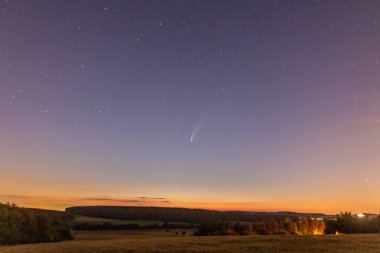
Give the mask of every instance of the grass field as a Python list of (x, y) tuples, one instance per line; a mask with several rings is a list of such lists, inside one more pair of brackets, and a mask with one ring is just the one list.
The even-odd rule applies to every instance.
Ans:
[(353, 252), (360, 253), (370, 253), (380, 252), (380, 235), (356, 235), (303, 237), (299, 236), (239, 236), (217, 237), (196, 237), (189, 235), (176, 235), (174, 229), (168, 233), (162, 230), (156, 231), (120, 231), (98, 232), (75, 232), (75, 240), (56, 243), (0, 247), (0, 253), (90, 253), (153, 252), (157, 253), (162, 252), (199, 252), (256, 253), (263, 253), (290, 252), (294, 253), (305, 252), (311, 252), (318, 253), (322, 252), (341, 253), (349, 253)]
[(98, 224), (102, 224), (106, 222), (114, 225), (133, 224), (139, 224), (140, 226), (153, 225), (155, 224), (162, 225), (163, 222), (159, 221), (149, 220), (122, 220), (114, 219), (100, 218), (85, 216), (76, 216), (74, 220), (74, 223), (80, 224), (81, 223)]

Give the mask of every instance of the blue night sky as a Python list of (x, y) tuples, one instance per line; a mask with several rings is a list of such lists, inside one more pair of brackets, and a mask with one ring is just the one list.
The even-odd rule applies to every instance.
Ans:
[(331, 213), (343, 210), (377, 212), (380, 207), (376, 199), (380, 191), (380, 28), (380, 1), (269, 1), (265, 0), (249, 1), (116, 1), (0, 0), (0, 202), (15, 202), (21, 205), (60, 209), (76, 204), (128, 204), (197, 207), (219, 209), (319, 211)]

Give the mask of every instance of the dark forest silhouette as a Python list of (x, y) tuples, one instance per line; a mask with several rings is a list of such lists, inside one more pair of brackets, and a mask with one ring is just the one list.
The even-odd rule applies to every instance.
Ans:
[(63, 212), (42, 210), (38, 209), (32, 209), (20, 208), (13, 204), (0, 204), (0, 245), (6, 245), (26, 243), (54, 242), (71, 239), (70, 226), (70, 221), (72, 217)]

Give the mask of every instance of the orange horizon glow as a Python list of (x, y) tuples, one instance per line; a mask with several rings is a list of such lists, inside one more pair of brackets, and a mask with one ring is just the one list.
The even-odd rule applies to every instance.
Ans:
[(304, 206), (304, 203), (260, 203), (238, 202), (208, 201), (184, 200), (179, 200), (171, 201), (160, 198), (140, 197), (121, 199), (122, 198), (98, 197), (83, 197), (63, 196), (59, 197), (47, 196), (12, 196), (0, 195), (0, 203), (13, 203), (21, 207), (64, 211), (66, 208), (74, 206), (133, 206), (186, 208), (225, 211), (240, 211), (263, 212), (280, 212), (285, 211), (303, 213), (323, 213), (329, 215), (334, 215), (344, 211), (349, 211), (353, 213), (379, 213), (374, 210), (367, 209), (362, 206), (358, 208), (352, 206), (347, 208), (343, 207), (339, 207), (331, 208), (333, 203), (323, 205), (323, 203), (314, 203), (319, 208)]

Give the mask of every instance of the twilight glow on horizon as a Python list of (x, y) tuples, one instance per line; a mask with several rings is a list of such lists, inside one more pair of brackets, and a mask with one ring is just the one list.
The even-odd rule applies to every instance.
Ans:
[(0, 202), (13, 202), (21, 206), (58, 209), (76, 205), (131, 205), (185, 207), (230, 210), (320, 212), (332, 214), (342, 211), (379, 213), (380, 187), (380, 1), (309, 0), (305, 1), (210, 1), (160, 0), (155, 1), (79, 0), (0, 0)]

